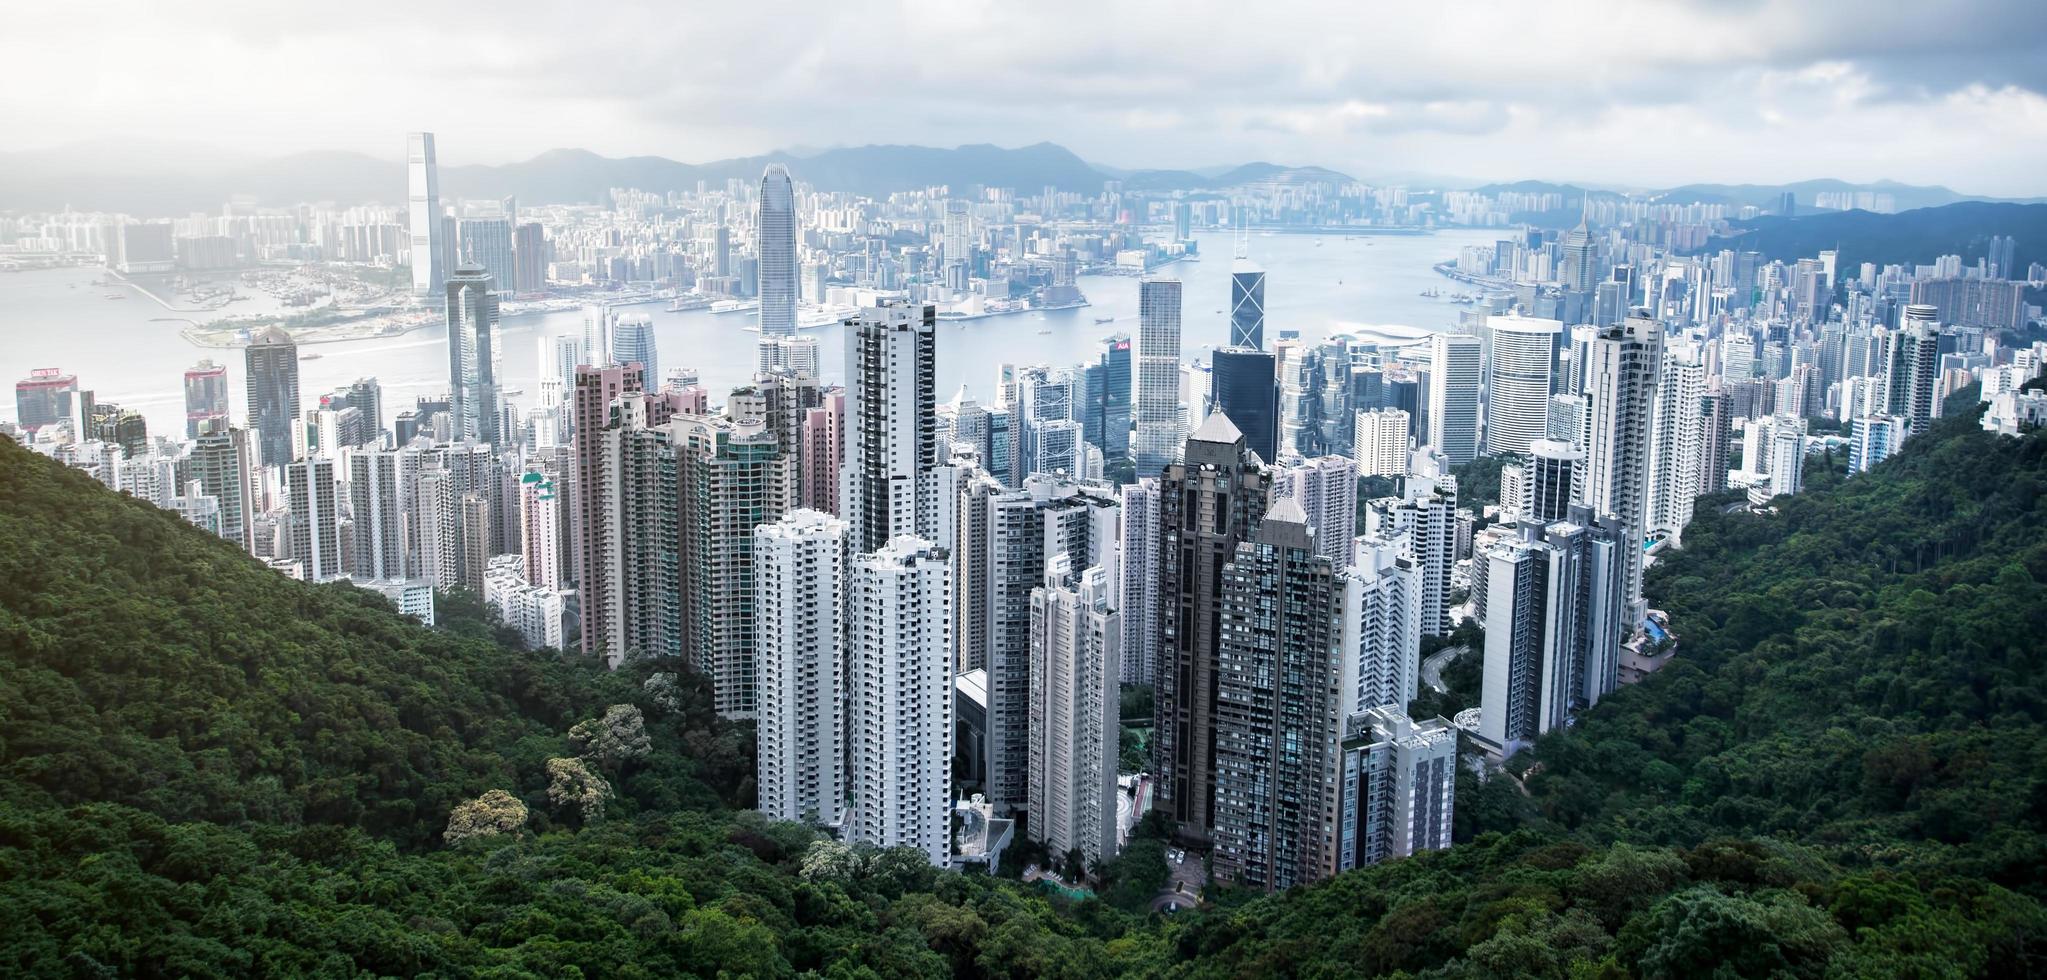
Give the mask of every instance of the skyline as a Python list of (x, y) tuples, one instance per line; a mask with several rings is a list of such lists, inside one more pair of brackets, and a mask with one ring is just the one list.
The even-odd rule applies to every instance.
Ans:
[[(51, 100), (25, 85), (0, 96), (0, 122), (26, 154), (79, 144), (165, 147), (162, 165), (340, 149), (396, 158), (391, 106), (406, 106), (407, 127), (441, 133), (449, 165), (510, 162), (569, 145), (612, 157), (654, 155), (695, 162), (827, 146), (1061, 143), (1095, 165), (1127, 169), (1205, 168), (1259, 160), (1328, 167), (1368, 181), (1415, 176), (1569, 181), (1632, 187), (1831, 178), (1944, 185), (1974, 196), (2047, 195), (2034, 148), (2047, 141), (2047, 11), (2012, 0), (1981, 0), (1956, 9), (1900, 3), (1858, 6), (1853, 18), (1788, 4), (1657, 3), (1598, 13), (1575, 3), (1511, 9), (1429, 9), (1334, 15), (1304, 7), (1261, 11), (1259, 23), (1282, 28), (1229, 34), (1225, 4), (1175, 5), (1171, 19), (1146, 10), (1029, 11), (967, 4), (910, 4), (891, 16), (860, 16), (823, 7), (776, 20), (803, 30), (771, 30), (744, 10), (694, 10), (687, 24), (667, 26), (658, 8), (626, 3), (597, 18), (516, 4), (455, 34), (407, 32), (417, 9), (371, 2), (337, 25), (244, 3), (215, 4), (213, 16), (120, 3), (102, 5), (113, 17), (79, 17), (75, 9), (18, 11), (0, 51), (25, 76), (66, 80), (65, 98)], [(888, 84), (843, 84), (846, 51), (908, 51)]]

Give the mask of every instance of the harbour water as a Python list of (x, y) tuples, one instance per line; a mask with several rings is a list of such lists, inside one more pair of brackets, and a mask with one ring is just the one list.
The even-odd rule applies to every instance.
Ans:
[[(227, 365), (236, 421), (245, 417), (242, 350), (194, 347), (179, 335), (180, 322), (153, 321), (171, 314), (142, 296), (113, 302), (91, 284), (103, 271), (83, 267), (0, 274), (0, 380), (10, 384), (38, 367), (59, 367), (99, 398), (144, 412), (151, 435), (183, 435), (182, 371), (206, 357)], [(1430, 269), (1469, 244), (1491, 244), (1497, 232), (1459, 229), (1415, 236), (1271, 235), (1251, 239), (1251, 255), (1266, 271), (1267, 344), (1285, 329), (1316, 339), (1338, 330), (1396, 339), (1446, 329), (1464, 307), (1420, 293), (1453, 285)], [(1112, 333), (1136, 334), (1138, 279), (1127, 277), (1083, 277), (1079, 283), (1089, 307), (977, 319), (938, 327), (938, 398), (948, 401), (964, 382), (974, 396), (987, 399), (997, 363), (1070, 365), (1090, 356), (1095, 341)], [(357, 378), (376, 377), (384, 389), (385, 424), (418, 397), (446, 391), (446, 333), (437, 325), (398, 337), (305, 346), (319, 358), (301, 361), (301, 391), (306, 403)], [(627, 308), (654, 318), (661, 368), (696, 367), (715, 398), (747, 381), (753, 370), (755, 341), (752, 314), (672, 313), (653, 303)], [(1183, 357), (1227, 342), (1231, 238), (1223, 234), (1198, 236), (1204, 260), (1168, 265), (1155, 273), (1184, 281)], [(500, 326), (504, 387), (528, 392), (511, 400), (528, 408), (538, 383), (538, 340), (581, 332), (581, 313), (575, 311), (506, 319)], [(821, 338), (826, 381), (840, 378), (840, 329), (831, 326), (809, 332)], [(14, 419), (14, 399), (0, 396), (0, 419)]]

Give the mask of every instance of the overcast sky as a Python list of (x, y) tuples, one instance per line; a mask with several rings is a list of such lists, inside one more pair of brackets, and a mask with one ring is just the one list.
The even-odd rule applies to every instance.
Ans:
[(355, 0), (310, 12), (298, 2), (35, 2), (0, 0), (0, 151), (124, 139), (146, 144), (195, 143), (260, 155), (342, 148), (398, 158), (407, 129), (436, 130), (443, 163), (503, 163), (558, 146), (697, 162), (797, 146), (1059, 142), (1091, 161), (1121, 167), (1196, 167), (1259, 160), (1328, 166), (1363, 177), (1419, 173), (1491, 179), (1574, 179), (1642, 187), (1696, 181), (1780, 182), (1815, 177), (1938, 183), (1978, 195), (2047, 196), (2047, 0), (1918, 0), (1545, 3), (1492, 0), (1123, 3), (1115, 2), (714, 3)]

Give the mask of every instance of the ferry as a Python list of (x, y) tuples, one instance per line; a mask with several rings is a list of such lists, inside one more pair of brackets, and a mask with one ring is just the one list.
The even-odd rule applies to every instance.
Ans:
[(300, 356), (299, 360), (304, 361), (320, 360), (323, 356), (320, 352), (315, 351), (305, 353)]
[(1094, 323), (1098, 325), (1112, 323), (1116, 319), (1112, 316), (1107, 316), (1103, 317), (1098, 317), (1094, 319)]

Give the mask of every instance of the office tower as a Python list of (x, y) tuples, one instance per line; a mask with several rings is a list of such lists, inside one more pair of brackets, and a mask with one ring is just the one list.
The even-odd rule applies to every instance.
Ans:
[(563, 583), (560, 558), (564, 550), (562, 536), (562, 501), (557, 492), (554, 478), (548, 473), (529, 471), (520, 477), (519, 486), (522, 571), (527, 582), (540, 588), (559, 589)]
[(34, 433), (44, 426), (63, 421), (77, 419), (78, 387), (75, 376), (62, 373), (58, 368), (33, 369), (29, 376), (16, 384), (17, 422), (25, 432)]
[(968, 201), (961, 199), (949, 199), (945, 201), (942, 234), (943, 257), (946, 264), (969, 261), (971, 256), (970, 233), (970, 215)]
[(266, 467), (283, 465), (293, 459), (292, 431), (300, 418), (298, 351), (289, 335), (279, 327), (273, 326), (258, 331), (245, 351), (247, 396), (246, 403), (249, 414), (249, 427), (255, 435), (260, 465)]
[(757, 774), (758, 808), (772, 818), (829, 827), (839, 825), (846, 796), (844, 675), (841, 657), (841, 607), (846, 585), (848, 524), (815, 510), (797, 510), (752, 530), (757, 598), (754, 657), (759, 666)]
[(1804, 418), (1788, 415), (1778, 415), (1771, 422), (1766, 458), (1769, 493), (1773, 496), (1796, 494), (1802, 489), (1802, 474), (1805, 458), (1805, 443), (1808, 423)]
[(1589, 292), (1595, 289), (1598, 269), (1595, 243), (1583, 217), (1577, 227), (1565, 235), (1561, 243), (1562, 261), (1558, 281), (1565, 289)]
[(1565, 725), (1573, 712), (1590, 706), (1616, 686), (1625, 597), (1623, 583), (1629, 551), (1640, 551), (1628, 538), (1633, 531), (1620, 521), (1596, 520), (1587, 508), (1575, 507), (1570, 520), (1545, 526), (1525, 520), (1513, 534), (1473, 559), (1484, 563), (1486, 649), (1481, 697), (1480, 737), (1497, 751), (1508, 755), (1540, 734)]
[(348, 572), (355, 578), (370, 581), (407, 578), (410, 570), (408, 556), (411, 545), (405, 524), (412, 509), (412, 496), (419, 474), (420, 453), (404, 448), (387, 450), (359, 450), (348, 454), (349, 477), (348, 486), (353, 539)]
[(796, 217), (793, 183), (786, 168), (778, 163), (766, 167), (761, 182), (755, 226), (755, 250), (759, 265), (759, 333), (762, 339), (794, 335), (796, 331), (797, 276)]
[(1896, 418), (1885, 416), (1862, 416), (1851, 419), (1851, 439), (1848, 469), (1849, 474), (1866, 472), (1892, 454), (1900, 441), (1901, 428)]
[(1417, 697), (1421, 628), (1419, 617), (1422, 582), (1419, 566), (1397, 542), (1369, 536), (1354, 541), (1354, 553), (1339, 560), (1338, 585), (1341, 590), (1340, 709), (1346, 716), (1385, 704), (1405, 705)]
[(730, 228), (722, 223), (712, 229), (710, 253), (712, 275), (723, 278), (732, 275), (731, 250), (731, 235)]
[(1181, 440), (1179, 387), (1181, 302), (1182, 283), (1169, 279), (1145, 279), (1140, 285), (1140, 323), (1137, 341), (1134, 456), (1138, 478), (1153, 478), (1174, 461)]
[(1120, 649), (1124, 683), (1151, 686), (1155, 679), (1159, 608), (1156, 576), (1160, 559), (1159, 488), (1157, 479), (1145, 478), (1121, 488), (1122, 525), (1119, 531), (1119, 560), (1123, 574), (1118, 600), (1123, 632)]
[(681, 506), (682, 588), (685, 656), (691, 668), (712, 682), (715, 711), (727, 718), (751, 717), (757, 706), (754, 633), (753, 528), (779, 519), (786, 509), (785, 464), (774, 435), (756, 419), (732, 420), (694, 416), (672, 422), (677, 494)]
[(1357, 410), (1353, 431), (1353, 456), (1356, 462), (1357, 474), (1362, 477), (1399, 477), (1407, 472), (1411, 447), (1411, 425), (1407, 412), (1396, 409)]
[(629, 313), (617, 316), (613, 325), (611, 355), (614, 361), (621, 364), (634, 363), (642, 364), (642, 378), (661, 378), (658, 363), (657, 344), (652, 316), (642, 313)]
[(1335, 872), (1340, 872), (1424, 851), (1450, 847), (1453, 823), (1457, 761), (1457, 730), (1441, 717), (1417, 722), (1409, 718), (1399, 704), (1386, 704), (1349, 717), (1340, 750)]
[(439, 195), (434, 133), (416, 132), (407, 136), (408, 215), (413, 293), (422, 296), (439, 296), (447, 272), (443, 264), (447, 247)]
[(1117, 849), (1117, 768), (1120, 732), (1121, 618), (1111, 604), (1111, 573), (1099, 565), (1075, 573), (1076, 556), (1067, 553), (1052, 557), (1029, 601), (1028, 831), (1056, 860), (1076, 851), (1088, 867), (1114, 856)]
[(1130, 457), (1132, 402), (1132, 342), (1128, 335), (1116, 334), (1097, 343), (1095, 359), (1084, 370), (1084, 439), (1099, 448), (1111, 465)]
[(118, 447), (128, 458), (139, 459), (146, 455), (148, 443), (145, 418), (138, 412), (124, 408), (112, 402), (95, 402), (90, 391), (81, 394), (85, 407), (80, 437), (83, 441), (99, 442)]
[(1442, 457), (1447, 467), (1461, 466), (1475, 458), (1479, 449), (1480, 401), (1483, 371), (1481, 342), (1479, 337), (1436, 333), (1430, 337), (1430, 373), (1428, 381), (1428, 442)]
[(326, 457), (310, 457), (294, 461), (286, 467), (286, 483), (289, 512), (288, 536), (291, 560), (297, 563), (301, 579), (310, 582), (326, 582), (343, 574), (334, 460)]
[(1306, 522), (1314, 532), (1317, 553), (1330, 560), (1334, 567), (1342, 569), (1350, 563), (1357, 509), (1357, 480), (1354, 463), (1347, 457), (1330, 455), (1303, 461), (1281, 472), (1274, 494), (1293, 498), (1306, 516)]
[(952, 623), (950, 565), (945, 549), (909, 534), (891, 540), (878, 550), (852, 558), (845, 606), (849, 695), (846, 735), (850, 748), (850, 806), (845, 839), (884, 848), (911, 847), (923, 852), (934, 865), (944, 866), (949, 857), (953, 684), (950, 628)]
[(1640, 314), (1629, 316), (1623, 326), (1603, 328), (1591, 344), (1585, 395), (1589, 398), (1591, 439), (1587, 452), (1584, 500), (1596, 514), (1617, 516), (1628, 529), (1635, 544), (1625, 561), (1624, 590), (1630, 612), (1624, 627), (1639, 622), (1643, 611), (1641, 604), (1642, 558), (1640, 544), (1646, 539), (1653, 417), (1662, 358), (1662, 325), (1655, 320)]
[(184, 374), (187, 439), (195, 439), (207, 432), (228, 427), (229, 418), (229, 392), (225, 366), (205, 358)]
[(1886, 341), (1885, 371), (1886, 383), (1886, 414), (1904, 419), (1908, 436), (1922, 432), (1941, 411), (1937, 392), (1940, 330), (1937, 322), (1938, 312), (1934, 306), (1916, 303), (1905, 306), (1900, 327), (1889, 334)]
[(1651, 433), (1651, 463), (1646, 528), (1648, 535), (1665, 537), (1674, 545), (1681, 545), (1682, 531), (1691, 519), (1699, 484), (1699, 472), (1703, 451), (1703, 421), (1700, 411), (1705, 388), (1705, 372), (1694, 349), (1675, 345), (1665, 350), (1654, 406)]
[(625, 394), (641, 392), (642, 376), (639, 367), (576, 367), (572, 397), (574, 423), (573, 448), (575, 463), (572, 501), (574, 517), (571, 527), (576, 579), (581, 598), (581, 642), (583, 653), (596, 653), (603, 649), (607, 631), (618, 621), (622, 584), (615, 560), (617, 541), (611, 537), (611, 512), (617, 505), (604, 433), (608, 426), (611, 404)]
[(1317, 553), (1316, 539), (1296, 501), (1279, 497), (1250, 540), (1239, 543), (1221, 578), (1215, 705), (1213, 870), (1216, 878), (1271, 892), (1325, 877), (1334, 865), (1333, 838), (1328, 832), (1335, 805), (1336, 742), (1339, 735), (1342, 672), (1335, 656), (1342, 639), (1341, 592), (1332, 563)]
[(851, 526), (853, 551), (864, 554), (880, 548), (894, 538), (927, 532), (933, 540), (950, 540), (950, 531), (941, 532), (941, 509), (950, 503), (938, 500), (935, 471), (941, 464), (935, 429), (935, 308), (928, 305), (893, 304), (864, 310), (844, 322), (846, 337), (846, 419), (839, 513)]
[(1031, 367), (1017, 371), (1018, 413), (1022, 476), (1062, 473), (1076, 477), (1081, 475), (1080, 461), (1084, 452), (1078, 422), (1078, 384), (1070, 372)]
[(1525, 493), (1520, 510), (1524, 518), (1544, 525), (1566, 519), (1570, 506), (1579, 498), (1584, 471), (1584, 454), (1569, 442), (1545, 439), (1531, 443), (1524, 478)]
[(446, 309), (450, 407), (453, 436), (456, 441), (470, 440), (493, 446), (500, 441), (500, 408), (497, 335), (499, 303), (490, 274), (480, 265), (465, 263), (457, 267), (447, 281)]
[(1179, 431), (1184, 432), (1197, 429), (1213, 409), (1212, 397), (1213, 389), (1211, 365), (1197, 360), (1181, 366), (1179, 394)]
[(219, 508), (218, 535), (236, 544), (246, 552), (253, 550), (252, 522), (256, 509), (252, 472), (255, 465), (248, 431), (231, 427), (211, 429), (195, 438), (188, 460), (188, 479), (199, 484), (203, 494), (217, 499)]
[(1697, 495), (1716, 493), (1725, 489), (1729, 465), (1729, 446), (1732, 423), (1731, 400), (1726, 392), (1714, 383), (1701, 393), (1699, 401), (1700, 427), (1700, 449), (1698, 471)]
[(1214, 403), (1213, 411), (1228, 416), (1234, 426), (1246, 434), (1247, 445), (1264, 462), (1278, 461), (1281, 420), (1280, 390), (1274, 353), (1248, 348), (1223, 348), (1213, 352), (1211, 360), (1211, 387)]
[[(1033, 475), (1018, 489), (992, 494), (986, 500), (985, 601), (985, 624), (980, 631), (986, 640), (988, 758), (984, 790), (990, 803), (1005, 810), (1024, 806), (1028, 778), (1031, 694), (1031, 593), (1044, 583), (1048, 564), (1063, 553), (1079, 568), (1105, 567), (1113, 575), (1119, 514), (1116, 499), (1107, 489), (1043, 475)], [(978, 597), (958, 587), (958, 601), (970, 616)]]
[(1368, 502), (1366, 534), (1392, 541), (1414, 559), (1421, 572), (1422, 587), (1417, 619), (1423, 635), (1448, 635), (1452, 569), (1457, 561), (1457, 487), (1454, 478), (1433, 478), (1417, 474), (1408, 475), (1405, 497), (1384, 497)]
[[(618, 315), (614, 309), (607, 305), (588, 305), (583, 308), (583, 331), (580, 347), (581, 360), (577, 363), (601, 368), (626, 363), (614, 356), (615, 331)], [(658, 383), (658, 375), (648, 373), (642, 370), (642, 378), (651, 383)]]
[(756, 372), (784, 371), (816, 378), (821, 374), (820, 344), (816, 337), (806, 336), (760, 338), (756, 346)]
[(1215, 707), (1219, 644), (1222, 638), (1220, 585), (1224, 566), (1236, 557), (1237, 545), (1253, 536), (1268, 507), (1270, 476), (1226, 415), (1213, 414), (1187, 442), (1182, 459), (1167, 466), (1158, 484), (1159, 538), (1155, 599), (1159, 621), (1156, 653), (1154, 763), (1158, 780), (1155, 806), (1176, 822), (1182, 837), (1195, 841), (1209, 841), (1213, 828)]
[(514, 253), (512, 223), (503, 217), (465, 218), (458, 221), (458, 255), (462, 262), (479, 265), (488, 273), (496, 287), (508, 293), (515, 291), (518, 273)]
[(550, 262), (549, 245), (543, 226), (535, 221), (517, 225), (514, 234), (514, 261), (515, 273), (507, 291), (518, 293), (535, 293), (546, 289), (548, 267)]
[(1246, 257), (1233, 260), (1231, 275), (1230, 347), (1260, 350), (1264, 347), (1264, 312), (1266, 272)]
[(1563, 328), (1561, 321), (1512, 315), (1492, 315), (1485, 320), (1490, 339), (1490, 359), (1485, 402), (1485, 451), (1489, 454), (1526, 454), (1529, 443), (1546, 436), (1552, 377), (1557, 357), (1557, 344)]

